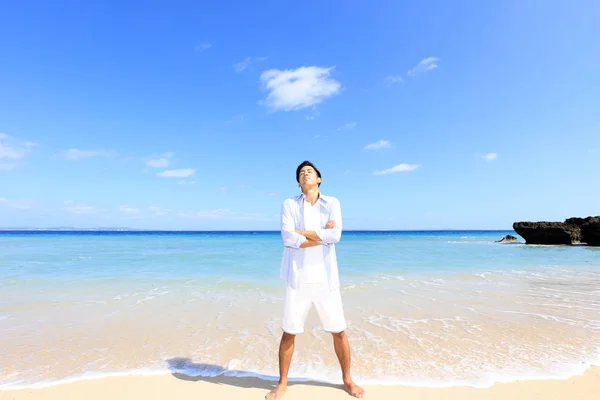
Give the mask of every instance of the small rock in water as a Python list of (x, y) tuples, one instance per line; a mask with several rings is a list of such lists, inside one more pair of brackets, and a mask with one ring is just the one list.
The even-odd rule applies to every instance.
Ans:
[(503, 238), (500, 240), (495, 241), (498, 243), (514, 243), (518, 242), (518, 239), (516, 237), (509, 234), (510, 235), (507, 235)]

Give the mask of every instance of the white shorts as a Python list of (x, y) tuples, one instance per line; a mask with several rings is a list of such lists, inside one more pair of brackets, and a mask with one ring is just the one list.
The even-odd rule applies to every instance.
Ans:
[(299, 291), (287, 286), (286, 291), (284, 309), (284, 314), (281, 327), (284, 332), (295, 335), (304, 332), (304, 324), (311, 306), (314, 304), (317, 311), (324, 330), (331, 333), (338, 333), (346, 330), (346, 323), (339, 289), (330, 291), (327, 283), (302, 283)]

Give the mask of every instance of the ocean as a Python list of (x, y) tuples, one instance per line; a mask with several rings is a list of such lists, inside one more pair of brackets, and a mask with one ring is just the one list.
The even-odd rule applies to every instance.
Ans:
[[(278, 276), (283, 247), (279, 232), (102, 232), (0, 231), (0, 388), (41, 387), (74, 380), (126, 374), (165, 374), (253, 376), (277, 380), (277, 356), (285, 286)], [(600, 248), (581, 246), (541, 246), (494, 243), (513, 231), (454, 231), (376, 232), (346, 231), (336, 246), (354, 379), (360, 384), (400, 384), (422, 386), (467, 385), (481, 387), (514, 380), (563, 378), (582, 373), (588, 366), (600, 364)], [(289, 379), (342, 382), (330, 335), (323, 332), (314, 308), (310, 313), (303, 334), (298, 336)]]

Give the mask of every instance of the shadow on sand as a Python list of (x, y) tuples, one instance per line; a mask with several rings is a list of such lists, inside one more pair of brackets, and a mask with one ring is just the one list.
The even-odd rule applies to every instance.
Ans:
[[(167, 361), (169, 369), (172, 375), (178, 379), (189, 381), (200, 381), (223, 385), (228, 385), (243, 388), (256, 388), (270, 390), (276, 386), (278, 380), (278, 376), (269, 376), (261, 375), (246, 371), (232, 370), (228, 370), (214, 364), (194, 363), (190, 358), (172, 358)], [(312, 381), (304, 378), (294, 378), (290, 377), (288, 387), (299, 385), (306, 385), (318, 387), (329, 387), (344, 390), (343, 384), (336, 384)]]

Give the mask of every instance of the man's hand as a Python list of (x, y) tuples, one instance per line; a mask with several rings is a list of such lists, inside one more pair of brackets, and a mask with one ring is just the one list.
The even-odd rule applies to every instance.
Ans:
[(325, 226), (326, 229), (331, 229), (335, 227), (335, 221), (333, 220), (331, 220), (327, 222)]

